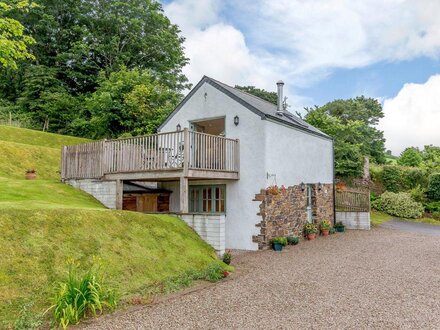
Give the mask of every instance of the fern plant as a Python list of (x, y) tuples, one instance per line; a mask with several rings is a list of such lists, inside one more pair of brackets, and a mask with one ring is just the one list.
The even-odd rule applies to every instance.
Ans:
[(117, 302), (116, 294), (114, 290), (104, 289), (102, 285), (102, 279), (98, 277), (96, 273), (92, 268), (81, 277), (78, 273), (78, 267), (72, 261), (69, 265), (69, 269), (67, 281), (60, 284), (58, 292), (55, 298), (55, 303), (52, 307), (54, 308), (54, 316), (59, 325), (66, 329), (69, 324), (76, 324), (83, 318), (88, 315), (95, 316), (97, 312), (102, 312), (104, 308), (115, 309)]

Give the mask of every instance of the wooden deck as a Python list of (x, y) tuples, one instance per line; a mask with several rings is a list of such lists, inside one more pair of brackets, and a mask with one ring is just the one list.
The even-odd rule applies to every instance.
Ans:
[(147, 180), (154, 181), (177, 180), (181, 178), (194, 179), (220, 179), (235, 180), (239, 179), (239, 140), (190, 131), (185, 129), (180, 131), (114, 140), (105, 140), (70, 146), (63, 146), (62, 153), (61, 178), (64, 180), (73, 179), (133, 180)]

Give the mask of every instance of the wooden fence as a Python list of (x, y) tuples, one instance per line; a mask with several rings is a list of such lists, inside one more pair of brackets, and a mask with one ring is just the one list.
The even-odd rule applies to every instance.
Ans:
[(239, 168), (239, 144), (238, 140), (196, 132), (186, 130), (115, 140), (107, 140), (63, 147), (61, 175), (63, 179), (76, 178), (99, 178), (108, 173), (144, 172), (150, 171), (188, 168), (213, 171), (238, 172)]
[(336, 207), (336, 212), (370, 212), (370, 196), (369, 192), (362, 191), (346, 190), (336, 191), (335, 201)]

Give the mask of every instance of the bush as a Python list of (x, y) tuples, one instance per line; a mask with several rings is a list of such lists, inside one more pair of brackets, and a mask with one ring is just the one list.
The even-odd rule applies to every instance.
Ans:
[(440, 201), (436, 202), (433, 202), (427, 203), (424, 205), (427, 212), (431, 213), (436, 212), (440, 212)]
[(418, 187), (416, 186), (426, 187), (427, 185), (427, 175), (425, 170), (418, 168), (410, 168), (406, 167), (401, 169), (402, 170), (403, 182), (406, 188), (408, 189), (412, 189)]
[(297, 245), (299, 242), (299, 238), (296, 236), (288, 236), (287, 239), (289, 245)]
[(271, 241), (272, 243), (276, 243), (280, 244), (284, 246), (286, 246), (288, 242), (286, 237), (274, 237)]
[(402, 175), (400, 167), (391, 165), (387, 165), (383, 167), (383, 172), (382, 177), (384, 186), (387, 191), (395, 192), (399, 192), (401, 188), (401, 185)]
[(418, 202), (414, 201), (409, 193), (401, 193), (385, 192), (380, 198), (373, 203), (373, 207), (379, 210), (398, 217), (409, 218), (420, 218), (423, 214), (424, 208), (422, 204)]
[(217, 262), (213, 262), (209, 264), (205, 272), (205, 279), (208, 281), (212, 282), (216, 282), (224, 278), (224, 270), (222, 266), (218, 263)]
[(427, 191), (427, 195), (431, 200), (440, 201), (440, 173), (434, 173), (429, 176), (428, 188)]
[(410, 190), (410, 194), (414, 201), (415, 200), (417, 202), (421, 202), (423, 203), (426, 199), (426, 194), (424, 189), (419, 185), (417, 185), (417, 186)]
[(59, 291), (55, 298), (54, 311), (54, 316), (59, 325), (65, 329), (70, 324), (76, 324), (88, 314), (95, 315), (97, 311), (102, 312), (103, 308), (106, 307), (113, 310), (117, 303), (116, 295), (113, 290), (107, 290), (103, 288), (101, 279), (96, 274), (92, 268), (81, 276), (78, 273), (78, 267), (72, 261), (69, 265), (68, 280), (60, 285)]

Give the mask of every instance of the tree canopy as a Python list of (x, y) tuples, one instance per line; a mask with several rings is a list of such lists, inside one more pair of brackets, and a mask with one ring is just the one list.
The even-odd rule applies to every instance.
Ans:
[(362, 175), (362, 169), (365, 155), (367, 156), (374, 162), (381, 164), (385, 163), (385, 141), (382, 131), (378, 130), (375, 126), (383, 115), (382, 106), (377, 100), (361, 96), (353, 99), (343, 100), (336, 100), (328, 103), (321, 107), (306, 108), (307, 113), (304, 119), (310, 124), (331, 136), (335, 139), (335, 167), (337, 176), (354, 177)]
[(399, 165), (415, 167), (419, 166), (422, 162), (423, 159), (421, 154), (418, 148), (412, 147), (407, 147), (401, 154), (397, 161)]
[[(188, 62), (183, 49), (183, 39), (177, 26), (171, 23), (164, 14), (160, 3), (154, 0), (127, 0), (123, 1), (91, 0), (39, 0), (39, 6), (33, 6), (25, 13), (15, 9), (8, 13), (9, 18), (22, 22), (25, 31), (36, 40), (29, 48), (36, 60), (32, 63), (21, 61), (17, 63), (17, 70), (13, 73), (7, 68), (0, 70), (0, 102), (9, 105), (7, 111), (15, 112), (16, 116), (26, 114), (36, 127), (41, 127), (44, 122), (49, 123), (49, 130), (60, 133), (73, 132), (82, 135), (90, 136), (90, 131), (81, 132), (76, 125), (83, 119), (90, 115), (90, 99), (102, 86), (103, 81), (110, 78), (113, 73), (133, 71), (134, 75), (147, 73), (153, 83), (175, 93), (171, 100), (189, 86), (186, 76), (182, 73), (182, 69)], [(123, 128), (124, 123), (120, 122), (116, 131), (132, 131), (129, 127)], [(113, 136), (113, 131), (108, 133)]]
[(25, 34), (25, 28), (18, 20), (8, 17), (9, 12), (16, 10), (26, 11), (27, 9), (36, 7), (36, 5), (31, 5), (26, 1), (21, 1), (17, 3), (7, 3), (0, 0), (0, 65), (4, 68), (17, 69), (17, 62), (21, 60), (31, 59), (31, 60), (36, 58), (27, 50), (29, 46), (35, 43), (35, 40), (31, 37)]
[(258, 97), (269, 102), (274, 104), (277, 105), (277, 93), (275, 92), (270, 92), (263, 89), (256, 88), (255, 86), (242, 86), (236, 85), (235, 88), (236, 88), (243, 91)]

